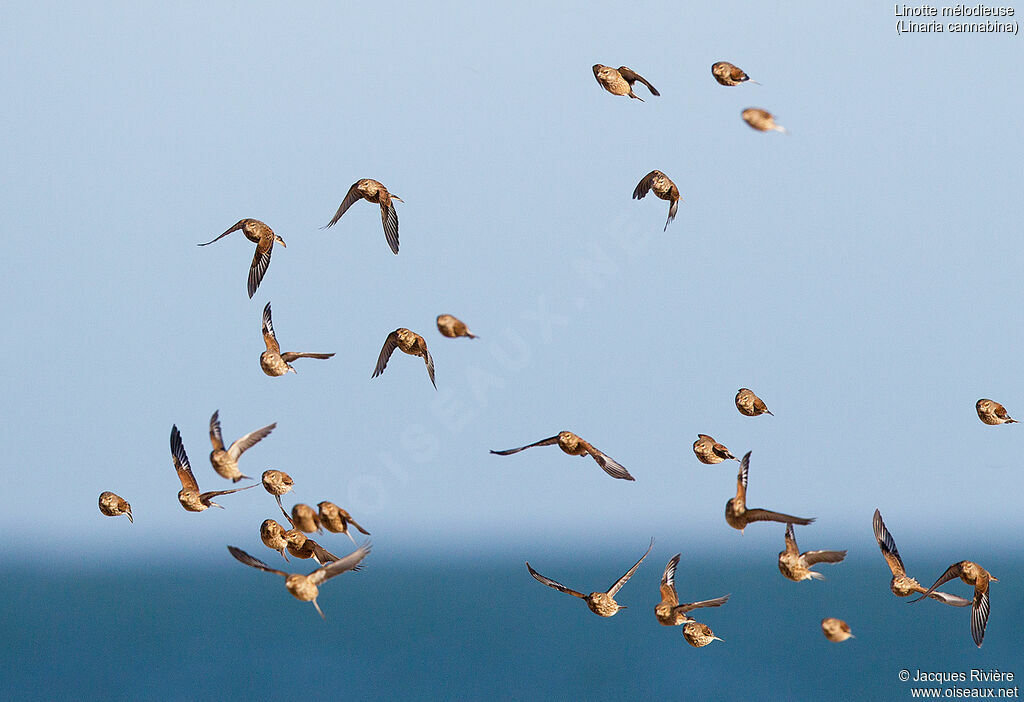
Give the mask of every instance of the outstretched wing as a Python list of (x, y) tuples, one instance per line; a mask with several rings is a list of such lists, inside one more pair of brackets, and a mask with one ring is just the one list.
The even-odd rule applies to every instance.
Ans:
[(227, 547), (232, 556), (245, 565), (262, 570), (266, 572), (272, 573), (287, 577), (288, 573), (275, 569), (270, 567), (262, 561), (252, 556), (239, 548), (229, 545)]
[(937, 590), (932, 592), (927, 596), (931, 598), (948, 605), (958, 607), (964, 607), (972, 604), (971, 600)]
[(246, 219), (241, 219), (237, 223), (220, 235), (214, 239), (208, 242), (204, 243), (198, 244), (198, 246), (205, 246), (213, 243), (235, 231), (241, 230), (245, 226)]
[(267, 350), (278, 355), (280, 350), (272, 324), (271, 302), (268, 302), (263, 310), (262, 323), (262, 330), (265, 343)]
[(336, 353), (322, 353), (300, 352), (286, 352), (280, 355), (281, 357), (287, 364), (299, 358), (305, 358), (328, 359), (334, 356)]
[[(275, 422), (245, 435), (232, 443), (228, 451), (229, 455), (235, 460), (239, 458), (243, 452), (250, 448), (271, 433), (276, 426)], [(219, 436), (219, 423), (218, 425), (218, 438)], [(221, 441), (221, 446), (223, 449), (223, 444)]]
[(260, 484), (255, 483), (244, 487), (217, 491), (213, 491), (202, 493), (199, 497), (201, 502), (205, 502), (215, 497), (253, 488)]
[(843, 561), (847, 553), (846, 550), (837, 551), (825, 550), (820, 550), (816, 551), (809, 551), (802, 554), (807, 565), (811, 566), (817, 563), (837, 563)]
[(630, 474), (626, 468), (610, 457), (595, 448), (586, 441), (579, 442), (587, 452), (607, 474), (614, 478), (630, 481), (635, 481), (635, 478)]
[(873, 518), (873, 527), (876, 540), (883, 555), (893, 575), (898, 576), (905, 575), (905, 568), (893, 538), (884, 523), (878, 509), (876, 509)]
[(196, 480), (192, 472), (187, 455), (184, 448), (179, 431), (176, 425), (172, 425), (170, 437), (170, 446), (173, 464), (183, 488), (198, 492), (199, 488)]
[(209, 430), (211, 442), (214, 450), (224, 450), (224, 445), (221, 432), (221, 426), (219, 420), (219, 409), (211, 416)]
[(436, 390), (434, 363), (424, 341), (423, 348), (424, 355), (423, 356), (429, 378)]
[(374, 373), (371, 377), (377, 377), (383, 373), (391, 356), (398, 345), (397, 330), (390, 333), (387, 337), (380, 352)]
[(971, 619), (971, 631), (973, 640), (978, 647), (981, 647), (983, 641), (989, 613), (989, 595), (988, 591), (975, 594), (974, 604)]
[(731, 595), (722, 596), (722, 597), (691, 603), (681, 604), (673, 609), (685, 613), (699, 608), (710, 607), (719, 607), (727, 602)]
[(643, 556), (635, 563), (633, 567), (617, 580), (607, 592), (609, 596), (614, 598), (615, 595), (621, 588), (632, 576), (653, 547), (654, 538), (652, 537), (649, 547)]
[(273, 234), (269, 237), (263, 236), (257, 244), (254, 256), (249, 271), (247, 283), (247, 289), (250, 300), (252, 298), (261, 282), (269, 266), (274, 242)]
[(790, 521), (786, 526), (785, 539), (785, 546), (787, 554), (795, 555), (799, 555), (799, 550), (795, 538), (793, 525)]
[(398, 220), (397, 213), (393, 204), (390, 201), (387, 205), (381, 204), (381, 214), (384, 231), (386, 239), (393, 253), (397, 255), (399, 252), (399, 241)]
[(532, 568), (528, 561), (526, 564), (531, 575), (540, 582), (559, 591), (582, 599), (586, 599), (585, 595), (577, 591), (571, 589), (549, 578), (540, 574)]
[(678, 597), (674, 583), (674, 575), (681, 556), (681, 554), (677, 554), (670, 559), (665, 568), (662, 578), (660, 588), (662, 603), (668, 604), (673, 606), (678, 604)]
[(362, 570), (362, 560), (371, 552), (371, 543), (367, 540), (355, 550), (346, 556), (337, 560), (333, 561), (311, 573), (309, 577), (313, 583), (317, 585), (344, 572)]
[(311, 539), (307, 539), (306, 544), (311, 547), (314, 557), (318, 564), (324, 565), (341, 560), (339, 557), (328, 551), (319, 544)]
[(325, 229), (334, 225), (345, 213), (352, 205), (362, 197), (358, 190), (359, 180), (352, 185), (344, 199), (340, 205), (331, 221), (320, 229)]
[(625, 80), (631, 84), (636, 81), (639, 81), (648, 88), (652, 95), (656, 96), (660, 96), (660, 93), (655, 89), (653, 85), (640, 75), (631, 69), (625, 66), (620, 66), (618, 71)]
[(654, 170), (643, 177), (634, 190), (633, 195), (633, 199), (641, 199), (645, 197), (651, 189), (654, 178), (662, 174), (659, 170)]
[(791, 523), (799, 525), (807, 525), (816, 520), (813, 518), (803, 518), (758, 508), (746, 510), (745, 514), (748, 522), (767, 521), (772, 521), (782, 523)]
[[(934, 590), (943, 584), (949, 581), (960, 577), (962, 573), (962, 562), (958, 562), (950, 566), (943, 575), (938, 578), (932, 586), (919, 597), (910, 602), (917, 602), (931, 595)], [(972, 616), (972, 630), (973, 628), (973, 614)]]
[(553, 445), (558, 443), (558, 435), (538, 441), (534, 443), (524, 446), (507, 450), (499, 451), (490, 450), (490, 453), (504, 456), (514, 454), (529, 448), (533, 447)]

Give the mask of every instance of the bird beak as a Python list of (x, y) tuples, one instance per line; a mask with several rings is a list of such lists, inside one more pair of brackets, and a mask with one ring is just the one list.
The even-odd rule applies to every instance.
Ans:
[(990, 575), (990, 581), (993, 581), (998, 582), (998, 578), (995, 577)]
[(286, 561), (290, 562), (290, 560), (287, 555), (286, 551), (286, 547), (280, 549), (280, 552)]
[(281, 246), (286, 248), (287, 246), (285, 242), (282, 238), (278, 237), (277, 240), (277, 241)]
[(713, 640), (717, 640), (723, 642), (725, 640), (717, 636), (713, 636), (712, 639)]
[(293, 368), (295, 367), (289, 367), (288, 373), (289, 372), (298, 374), (297, 373), (297, 371)]
[(313, 602), (314, 606), (319, 614), (320, 614), (321, 618), (325, 620), (325, 616), (320, 608), (316, 599), (315, 599), (311, 602)]

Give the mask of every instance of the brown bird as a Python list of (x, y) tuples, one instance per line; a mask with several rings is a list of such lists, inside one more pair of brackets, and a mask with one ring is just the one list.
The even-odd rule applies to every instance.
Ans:
[(728, 524), (742, 533), (747, 525), (752, 522), (765, 521), (772, 521), (782, 523), (790, 522), (799, 525), (806, 525), (813, 522), (815, 518), (801, 518), (757, 508), (749, 509), (745, 505), (750, 453), (749, 450), (744, 456), (741, 462), (737, 480), (737, 490), (736, 497), (728, 500), (725, 510), (725, 517)]
[(789, 133), (786, 129), (780, 125), (776, 124), (774, 116), (770, 113), (760, 108), (746, 108), (741, 114), (744, 121), (755, 130), (764, 132), (774, 130), (784, 133)]
[(289, 560), (287, 554), (288, 541), (284, 536), (287, 530), (279, 523), (272, 519), (267, 519), (261, 524), (260, 531), (261, 539), (266, 546), (281, 553), (285, 560)]
[(213, 450), (210, 455), (210, 461), (215, 471), (221, 476), (234, 482), (251, 478), (241, 473), (238, 467), (238, 461), (242, 453), (253, 446), (272, 432), (276, 426), (276, 422), (248, 434), (233, 442), (229, 448), (225, 450), (222, 436), (218, 410), (211, 416), (209, 432)]
[(470, 332), (467, 327), (462, 321), (451, 315), (447, 314), (442, 314), (437, 317), (436, 321), (439, 332), (444, 336), (449, 338), (466, 337), (473, 339), (478, 337)]
[(741, 388), (737, 393), (735, 400), (735, 404), (739, 412), (746, 416), (758, 416), (765, 413), (774, 416), (761, 399), (749, 389), (745, 388)]
[(633, 85), (638, 81), (645, 85), (654, 96), (660, 95), (653, 85), (637, 73), (624, 66), (617, 69), (599, 64), (595, 64), (592, 68), (595, 77), (598, 82), (605, 90), (614, 95), (622, 96), (627, 95), (633, 99), (644, 100), (633, 92)]
[(996, 425), (1008, 423), (1019, 423), (1009, 416), (1004, 406), (999, 403), (992, 400), (983, 398), (977, 401), (976, 408), (978, 415), (982, 422), (989, 425)]
[(299, 601), (311, 601), (323, 619), (324, 615), (317, 602), (319, 591), (318, 585), (344, 572), (361, 570), (363, 560), (371, 550), (371, 545), (367, 542), (345, 557), (322, 566), (308, 575), (298, 574), (291, 574), (271, 568), (258, 559), (233, 546), (227, 546), (231, 555), (244, 564), (264, 571), (286, 577), (285, 585), (289, 592)]
[(293, 489), (294, 483), (293, 479), (286, 473), (282, 471), (272, 469), (264, 471), (261, 478), (262, 484), (268, 493), (274, 495), (280, 508), (282, 513), (290, 523), (291, 519), (283, 507), (280, 497)]
[(336, 533), (345, 533), (355, 543), (354, 538), (348, 530), (350, 524), (363, 534), (368, 535), (371, 534), (355, 521), (347, 511), (328, 501), (323, 501), (318, 504), (320, 522), (329, 532)]
[(605, 592), (593, 592), (588, 595), (584, 595), (538, 573), (526, 562), (529, 571), (535, 579), (546, 585), (562, 592), (585, 600), (591, 611), (602, 617), (610, 617), (627, 606), (619, 605), (614, 599), (615, 595), (632, 576), (653, 547), (654, 539), (652, 538), (651, 543), (644, 555), (637, 561), (635, 565), (620, 578)]
[(170, 445), (173, 464), (182, 486), (178, 494), (179, 501), (185, 510), (192, 512), (200, 512), (212, 507), (224, 508), (211, 500), (215, 497), (233, 493), (255, 487), (255, 484), (236, 489), (200, 493), (198, 485), (194, 476), (177, 427), (173, 424), (170, 437)]
[(131, 523), (133, 519), (130, 504), (121, 497), (111, 491), (106, 491), (100, 494), (98, 502), (99, 508), (102, 514), (111, 517), (126, 515)]
[(949, 581), (958, 578), (975, 588), (973, 601), (971, 621), (971, 631), (973, 640), (978, 647), (982, 646), (989, 613), (989, 583), (999, 581), (978, 564), (967, 560), (952, 564), (941, 577), (922, 595), (911, 602), (917, 602), (932, 594), (936, 588)]
[(692, 610), (705, 607), (717, 607), (726, 603), (731, 595), (693, 603), (679, 604), (674, 581), (674, 576), (681, 554), (676, 554), (666, 565), (660, 585), (661, 601), (655, 608), (656, 617), (659, 623), (666, 626), (674, 626), (695, 621), (686, 614)]
[(577, 456), (590, 455), (607, 474), (614, 478), (631, 481), (635, 481), (634, 477), (630, 475), (626, 468), (573, 433), (568, 431), (562, 431), (557, 435), (522, 447), (500, 451), (491, 450), (490, 453), (503, 456), (513, 454), (532, 447), (553, 445), (557, 444), (562, 451), (570, 455)]
[(284, 532), (283, 537), (287, 543), (287, 552), (302, 560), (312, 558), (320, 565), (339, 560), (339, 557), (326, 550), (317, 542), (309, 538), (297, 527)]
[(713, 76), (718, 83), (724, 86), (735, 86), (747, 81), (756, 84), (760, 84), (755, 81), (750, 80), (748, 76), (745, 72), (735, 65), (725, 61), (720, 61), (713, 64), (711, 68)]
[(707, 625), (694, 621), (689, 621), (683, 627), (683, 637), (692, 647), (702, 647), (706, 646), (715, 640), (721, 641), (725, 641), (714, 634), (714, 632)]
[(825, 580), (825, 576), (811, 569), (816, 563), (840, 563), (845, 557), (848, 551), (830, 551), (826, 550), (810, 551), (800, 553), (796, 542), (792, 523), (787, 523), (785, 535), (785, 549), (779, 553), (778, 562), (779, 569), (784, 577), (795, 582), (811, 579)]
[(271, 305), (269, 301), (263, 310), (262, 328), (266, 349), (260, 356), (260, 364), (263, 371), (268, 376), (275, 377), (283, 375), (289, 372), (297, 373), (290, 363), (299, 358), (329, 359), (336, 354), (332, 353), (285, 352), (281, 354), (272, 323)]
[(822, 619), (821, 624), (822, 632), (827, 639), (832, 642), (841, 642), (854, 637), (850, 630), (849, 626), (845, 621), (835, 618), (830, 617)]
[(399, 240), (398, 217), (392, 201), (405, 202), (396, 195), (390, 194), (386, 187), (378, 181), (373, 179), (361, 179), (352, 185), (331, 221), (321, 229), (326, 229), (336, 224), (349, 208), (361, 198), (380, 206), (382, 221), (386, 240), (394, 254), (399, 254)]
[(698, 459), (703, 463), (711, 465), (720, 463), (727, 459), (738, 460), (725, 446), (717, 442), (713, 437), (703, 434), (698, 434), (698, 440), (693, 443), (693, 450)]
[(273, 232), (269, 226), (256, 219), (247, 218), (239, 221), (229, 229), (211, 241), (197, 245), (204, 246), (211, 244), (235, 231), (241, 230), (248, 240), (257, 244), (254, 257), (250, 267), (247, 284), (248, 295), (251, 299), (259, 286), (269, 266), (273, 247), (275, 241), (286, 248), (284, 240)]
[(296, 503), (293, 507), (291, 513), (291, 520), (294, 527), (305, 533), (324, 533), (317, 512), (309, 505), (302, 503)]
[(405, 328), (399, 328), (388, 335), (380, 352), (374, 373), (371, 377), (377, 377), (383, 373), (391, 356), (396, 348), (410, 355), (422, 357), (425, 362), (429, 377), (436, 390), (434, 363), (423, 337)]
[(671, 179), (659, 170), (653, 170), (641, 179), (633, 193), (633, 199), (643, 199), (649, 191), (653, 191), (657, 197), (670, 202), (670, 206), (667, 221), (662, 231), (666, 231), (668, 224), (673, 221), (677, 213), (679, 203), (682, 199), (678, 188)]
[[(880, 550), (892, 573), (890, 588), (894, 595), (898, 597), (905, 597), (917, 593), (922, 594), (927, 591), (917, 580), (907, 575), (904, 565), (892, 536), (885, 525), (879, 512), (876, 508), (873, 518), (873, 528)], [(970, 600), (954, 595), (938, 591), (932, 591), (928, 596), (938, 601), (948, 605), (959, 607), (967, 606), (971, 604)]]

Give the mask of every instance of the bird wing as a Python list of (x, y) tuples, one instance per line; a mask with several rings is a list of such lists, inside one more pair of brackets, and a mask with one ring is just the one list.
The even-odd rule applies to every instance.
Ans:
[(371, 550), (371, 543), (367, 540), (354, 551), (342, 558), (333, 561), (323, 566), (312, 573), (309, 576), (313, 583), (317, 585), (344, 572), (360, 570), (362, 567), (361, 563)]
[(261, 282), (269, 266), (274, 242), (272, 233), (269, 237), (263, 236), (257, 244), (253, 260), (250, 267), (248, 276), (247, 287), (248, 295), (251, 300)]
[(423, 357), (429, 377), (436, 391), (434, 363), (429, 351), (424, 342), (423, 347), (424, 356)]
[(662, 603), (668, 604), (673, 606), (678, 604), (678, 597), (674, 582), (674, 576), (681, 554), (676, 554), (666, 565), (662, 578), (660, 588)]
[[(235, 460), (239, 458), (243, 452), (250, 448), (271, 433), (276, 426), (276, 422), (247, 434), (233, 442), (228, 450), (229, 455)], [(220, 432), (218, 423), (218, 437)], [(221, 441), (221, 449), (224, 445)]]
[(305, 358), (328, 359), (334, 356), (336, 353), (322, 353), (300, 352), (286, 352), (281, 354), (281, 357), (287, 364), (299, 358)]
[(588, 442), (580, 440), (581, 445), (587, 452), (607, 474), (614, 478), (630, 481), (635, 481), (635, 478), (630, 474), (626, 468), (610, 457), (592, 446)]
[(398, 217), (393, 203), (389, 202), (386, 206), (382, 203), (381, 206), (381, 216), (386, 239), (393, 253), (397, 255), (399, 252), (399, 240)]
[(538, 441), (534, 443), (520, 447), (507, 450), (499, 451), (490, 450), (490, 453), (504, 456), (514, 454), (529, 448), (533, 447), (553, 445), (558, 443), (558, 435)]
[(330, 222), (321, 229), (329, 228), (335, 224), (355, 202), (363, 197), (358, 190), (359, 180), (351, 186), (351, 187)]
[(758, 508), (746, 510), (745, 514), (748, 522), (765, 521), (773, 521), (783, 523), (789, 522), (799, 525), (806, 525), (813, 522), (815, 518), (802, 518)]
[(219, 420), (219, 409), (211, 416), (209, 428), (210, 439), (214, 450), (224, 450), (224, 445), (221, 432), (221, 426)]
[(208, 500), (221, 495), (229, 494), (256, 487), (259, 484), (255, 483), (244, 487), (225, 490), (205, 492), (199, 495), (200, 501), (205, 503)]
[(699, 608), (710, 607), (719, 607), (727, 602), (731, 595), (727, 595), (716, 598), (692, 603), (680, 604), (673, 609), (685, 613)]
[(989, 594), (987, 590), (982, 592), (976, 592), (973, 605), (971, 620), (971, 631), (973, 640), (978, 647), (981, 647), (983, 640), (989, 614)]
[(173, 424), (170, 437), (170, 445), (174, 467), (177, 473), (183, 489), (190, 489), (198, 492), (198, 485), (190, 466), (189, 460), (186, 453), (177, 427)]
[(229, 545), (227, 547), (232, 556), (245, 565), (262, 570), (266, 572), (272, 573), (287, 577), (288, 573), (272, 568), (260, 560), (240, 549)]
[(632, 568), (616, 581), (607, 592), (608, 596), (613, 597), (632, 576), (653, 547), (654, 540), (652, 537), (649, 547), (643, 556), (634, 564)]
[(345, 521), (355, 527), (357, 530), (366, 535), (370, 535), (370, 533), (362, 527), (354, 520), (348, 517)]
[(271, 302), (268, 302), (263, 310), (262, 323), (262, 330), (267, 350), (278, 355), (280, 350), (272, 324)]
[(311, 547), (314, 557), (319, 565), (324, 565), (341, 560), (339, 557), (328, 551), (312, 539), (307, 539), (306, 544)]
[(660, 94), (654, 87), (654, 86), (639, 74), (627, 67), (621, 66), (618, 70), (621, 76), (632, 85), (632, 82), (639, 81), (647, 87), (653, 96), (660, 96)]
[(719, 443), (715, 443), (712, 448), (712, 452), (716, 455), (724, 459), (733, 459), (735, 458), (727, 448), (727, 447)]
[(972, 604), (971, 600), (947, 593), (935, 590), (927, 596), (931, 598), (948, 605), (958, 607), (964, 607)]
[(873, 525), (874, 533), (880, 549), (893, 575), (896, 576), (905, 575), (905, 568), (895, 543), (890, 533), (887, 529), (878, 510), (876, 508), (873, 518)]
[(651, 189), (653, 180), (657, 175), (662, 175), (660, 171), (654, 170), (643, 177), (634, 190), (633, 195), (633, 199), (643, 199)]
[(208, 242), (204, 243), (198, 244), (198, 246), (205, 246), (213, 243), (235, 231), (241, 230), (243, 228), (246, 221), (245, 219), (237, 221), (237, 223), (220, 235), (214, 239)]
[(808, 566), (823, 562), (826, 563), (837, 563), (843, 561), (847, 554), (846, 550), (837, 551), (825, 550), (819, 550), (815, 551), (808, 551), (801, 554)]
[(387, 337), (380, 352), (374, 373), (371, 377), (377, 377), (383, 373), (391, 356), (398, 345), (397, 330), (390, 333)]
[[(952, 565), (936, 580), (934, 584), (919, 597), (910, 602), (917, 602), (929, 596), (936, 588), (949, 581), (960, 577), (962, 573), (962, 561)], [(972, 627), (973, 629), (973, 620)]]
[(670, 205), (667, 219), (663, 231), (667, 231), (667, 226), (673, 221), (676, 216), (678, 209), (680, 198), (677, 198), (672, 201)]
[(587, 599), (585, 595), (577, 591), (571, 589), (555, 581), (540, 574), (532, 568), (528, 561), (526, 563), (529, 571), (532, 576), (541, 583), (567, 594), (583, 599)]
[(786, 553), (792, 555), (799, 555), (799, 550), (795, 538), (793, 526), (792, 522), (788, 522), (786, 527), (785, 538), (785, 543)]

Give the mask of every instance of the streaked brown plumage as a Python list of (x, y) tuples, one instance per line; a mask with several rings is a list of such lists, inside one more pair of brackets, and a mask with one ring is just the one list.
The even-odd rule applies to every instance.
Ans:
[(713, 64), (711, 68), (713, 76), (718, 83), (724, 86), (735, 86), (747, 81), (757, 84), (757, 81), (752, 81), (745, 72), (735, 65), (725, 61), (720, 61)]
[(602, 617), (610, 617), (627, 606), (619, 605), (613, 598), (621, 588), (632, 576), (653, 547), (654, 538), (643, 556), (621, 577), (605, 592), (593, 592), (588, 595), (584, 595), (542, 575), (535, 571), (530, 564), (526, 562), (530, 574), (541, 583), (567, 594), (583, 599), (592, 612)]
[(390, 193), (384, 185), (375, 179), (361, 179), (352, 185), (330, 222), (322, 228), (326, 229), (336, 224), (349, 208), (361, 198), (380, 206), (382, 222), (387, 242), (394, 254), (399, 254), (399, 240), (398, 217), (392, 201), (404, 202), (401, 198)]
[(653, 85), (637, 73), (627, 67), (622, 66), (617, 69), (599, 64), (595, 64), (592, 68), (595, 78), (602, 87), (611, 94), (621, 96), (627, 95), (632, 98), (642, 101), (644, 100), (633, 92), (633, 85), (638, 81), (645, 85), (655, 97), (660, 95)]
[(225, 450), (219, 419), (219, 409), (211, 416), (209, 431), (213, 450), (210, 455), (210, 461), (215, 471), (221, 476), (234, 482), (251, 478), (241, 473), (238, 467), (238, 461), (242, 453), (253, 446), (272, 432), (276, 427), (276, 423), (263, 427), (244, 436), (235, 441)]
[(367, 542), (345, 557), (322, 566), (308, 575), (298, 574), (291, 574), (271, 568), (261, 561), (234, 546), (227, 546), (232, 556), (244, 564), (264, 571), (286, 577), (285, 585), (289, 592), (299, 601), (311, 601), (323, 619), (324, 615), (317, 602), (319, 591), (318, 585), (344, 572), (361, 570), (363, 560), (371, 550), (371, 544)]
[(133, 518), (130, 504), (121, 497), (114, 493), (109, 491), (105, 491), (99, 495), (98, 503), (100, 512), (106, 516), (115, 517), (123, 515), (127, 516), (130, 522), (133, 522)]
[(675, 554), (666, 566), (660, 585), (661, 601), (655, 608), (656, 617), (659, 623), (666, 626), (676, 626), (695, 621), (686, 614), (697, 608), (721, 606), (727, 602), (730, 596), (728, 595), (708, 600), (691, 603), (679, 604), (674, 581), (674, 576), (681, 554)]
[(702, 463), (711, 465), (720, 463), (727, 459), (738, 460), (724, 445), (717, 442), (713, 437), (703, 434), (698, 434), (698, 438), (693, 445), (693, 450), (696, 456)]
[(320, 565), (333, 561), (338, 561), (339, 557), (324, 549), (320, 544), (306, 536), (298, 527), (285, 531), (282, 536), (287, 543), (287, 552), (299, 559), (308, 559), (312, 558)]
[(740, 388), (735, 397), (735, 404), (739, 412), (746, 416), (758, 416), (765, 413), (773, 416), (773, 414), (759, 397), (749, 389), (745, 388)]
[(182, 486), (178, 494), (179, 501), (185, 510), (192, 512), (200, 512), (212, 507), (223, 507), (213, 502), (212, 498), (252, 488), (255, 484), (236, 489), (200, 493), (197, 482), (192, 472), (189, 461), (182, 442), (178, 428), (174, 425), (171, 430), (170, 443), (173, 464)]
[(396, 348), (407, 354), (424, 358), (429, 377), (436, 390), (434, 363), (428, 349), (424, 338), (406, 328), (399, 328), (389, 334), (386, 339), (379, 355), (375, 370), (371, 377), (377, 377), (383, 373), (391, 356)]
[(849, 626), (845, 621), (831, 617), (822, 619), (821, 624), (822, 631), (824, 635), (829, 641), (836, 642), (841, 642), (853, 637)]
[(758, 508), (748, 509), (745, 504), (749, 465), (751, 452), (748, 451), (742, 459), (737, 479), (737, 495), (727, 502), (725, 512), (726, 522), (732, 527), (742, 532), (749, 523), (763, 521), (772, 521), (782, 523), (790, 522), (799, 525), (806, 525), (813, 522), (815, 518), (802, 518)]
[(976, 563), (967, 560), (952, 564), (924, 594), (910, 602), (918, 602), (933, 593), (936, 588), (949, 581), (958, 578), (970, 585), (974, 585), (974, 594), (971, 621), (971, 631), (973, 640), (978, 647), (982, 646), (989, 615), (989, 582), (999, 582), (988, 571)]
[(287, 247), (283, 239), (274, 233), (272, 229), (264, 223), (256, 219), (246, 218), (239, 221), (225, 232), (209, 242), (197, 245), (204, 246), (211, 244), (235, 231), (241, 230), (248, 240), (257, 244), (255, 254), (251, 264), (247, 282), (247, 289), (250, 300), (259, 286), (269, 266), (272, 252), (275, 241), (285, 247)]
[(785, 133), (789, 131), (780, 125), (776, 124), (774, 116), (765, 110), (758, 108), (746, 108), (741, 114), (743, 120), (754, 129), (763, 132), (774, 130)]
[(260, 364), (263, 371), (268, 376), (275, 377), (283, 375), (289, 372), (297, 373), (290, 363), (299, 358), (330, 359), (335, 353), (281, 352), (272, 324), (271, 302), (268, 302), (263, 310), (262, 323), (262, 332), (267, 350), (260, 355)]
[(677, 213), (679, 203), (682, 199), (678, 188), (670, 178), (659, 170), (653, 170), (641, 179), (633, 193), (633, 199), (643, 199), (649, 191), (653, 192), (657, 197), (670, 203), (669, 213), (663, 231), (667, 230), (667, 225), (673, 221)]
[(305, 533), (324, 533), (317, 512), (309, 505), (302, 503), (296, 503), (291, 510), (292, 523), (296, 528)]
[(355, 544), (355, 541), (348, 529), (350, 524), (363, 534), (370, 535), (370, 533), (355, 521), (347, 511), (337, 506), (334, 502), (323, 501), (318, 504), (320, 522), (327, 531), (334, 533), (345, 533)]
[(448, 314), (442, 314), (437, 317), (436, 321), (439, 332), (444, 336), (449, 338), (466, 337), (473, 339), (478, 338), (474, 334), (470, 332), (465, 324), (457, 318)]
[(562, 431), (558, 435), (521, 447), (507, 450), (497, 451), (491, 450), (490, 453), (503, 456), (514, 454), (532, 447), (553, 445), (557, 444), (562, 451), (572, 456), (591, 456), (606, 473), (614, 478), (632, 481), (636, 480), (629, 473), (627, 469), (616, 461), (570, 431)]
[(683, 628), (683, 637), (690, 645), (698, 648), (706, 646), (715, 640), (725, 641), (714, 634), (714, 632), (707, 625), (694, 621), (688, 621)]
[(261, 482), (267, 492), (275, 496), (282, 513), (289, 522), (291, 522), (291, 518), (284, 509), (281, 499), (281, 496), (292, 490), (294, 486), (294, 481), (288, 474), (282, 471), (274, 469), (265, 470), (261, 477)]
[(787, 523), (785, 537), (785, 549), (779, 553), (778, 562), (779, 570), (785, 578), (798, 582), (803, 580), (814, 579), (824, 580), (825, 576), (811, 569), (816, 563), (840, 563), (845, 557), (848, 551), (831, 551), (827, 550), (811, 551), (800, 553), (796, 542), (792, 523)]
[(287, 530), (279, 523), (272, 519), (267, 519), (261, 524), (260, 531), (261, 540), (267, 547), (280, 552), (287, 562), (288, 559), (287, 552), (288, 541), (284, 536)]
[(989, 425), (996, 425), (1008, 423), (1019, 423), (1009, 416), (1004, 406), (999, 403), (992, 400), (983, 398), (977, 401), (976, 406), (977, 413), (982, 422)]
[[(873, 528), (876, 539), (883, 556), (892, 574), (890, 589), (898, 597), (906, 597), (912, 594), (922, 594), (927, 591), (917, 580), (907, 575), (904, 565), (893, 538), (886, 527), (877, 508), (873, 517)], [(971, 600), (954, 595), (938, 591), (933, 591), (927, 596), (948, 605), (960, 607), (971, 605)]]

